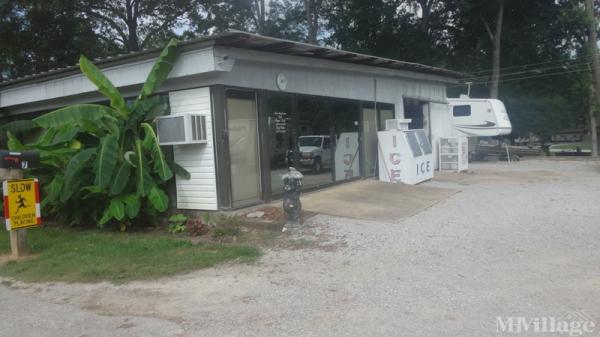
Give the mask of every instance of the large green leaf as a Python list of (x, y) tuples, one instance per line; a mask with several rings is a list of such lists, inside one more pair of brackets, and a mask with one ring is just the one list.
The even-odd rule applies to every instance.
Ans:
[(135, 156), (135, 171), (137, 183), (137, 194), (140, 196), (146, 196), (149, 192), (152, 187), (153, 183), (149, 170), (144, 157), (142, 145), (142, 141), (138, 139), (135, 142), (136, 151)]
[(150, 191), (148, 195), (148, 199), (157, 211), (162, 212), (166, 211), (168, 208), (168, 197), (164, 191), (158, 187), (157, 186), (153, 186)]
[(102, 138), (101, 143), (98, 149), (95, 166), (95, 175), (96, 173), (94, 184), (103, 188), (107, 187), (110, 183), (117, 163), (118, 155), (118, 141), (116, 135), (109, 135)]
[(178, 54), (177, 49), (178, 40), (172, 38), (160, 54), (147, 78), (139, 96), (138, 101), (140, 101), (153, 94), (155, 91), (167, 77), (173, 67)]
[(82, 200), (88, 199), (90, 198), (97, 197), (100, 195), (104, 195), (105, 193), (104, 189), (98, 186), (94, 185), (89, 185), (91, 186), (87, 186), (80, 188), (82, 189), (79, 190), (84, 191), (89, 193), (83, 197)]
[(34, 119), (34, 122), (38, 125), (45, 128), (56, 127), (65, 125), (78, 124), (82, 122), (83, 120), (94, 121), (98, 120), (105, 116), (109, 116), (115, 113), (115, 110), (107, 106), (95, 104), (80, 104), (76, 105), (73, 105), (50, 112)]
[(110, 203), (109, 205), (109, 209), (112, 216), (118, 220), (122, 220), (124, 218), (125, 214), (125, 206), (121, 199), (117, 198), (113, 198)]
[(136, 168), (137, 166), (137, 160), (135, 151), (126, 151), (124, 154), (124, 158), (132, 167)]
[(110, 189), (109, 195), (113, 196), (121, 193), (126, 187), (130, 177), (131, 173), (131, 165), (126, 161), (121, 164), (118, 170), (114, 180)]
[(138, 101), (137, 100), (131, 115), (130, 122), (136, 125), (140, 122), (146, 119), (147, 114), (148, 114), (156, 107), (161, 106), (161, 98), (159, 95), (148, 97)]
[(46, 145), (51, 146), (67, 142), (71, 142), (71, 140), (73, 140), (80, 130), (79, 128), (70, 126), (63, 126), (58, 129), (52, 140)]
[(159, 144), (159, 142), (155, 132), (151, 125), (147, 123), (142, 123), (142, 128), (144, 129), (145, 135), (143, 146), (151, 151), (153, 159), (154, 166), (154, 170), (158, 175), (162, 181), (167, 181), (174, 175), (170, 168), (167, 162), (164, 154)]
[(187, 170), (176, 163), (171, 161), (170, 160), (169, 164), (173, 172), (178, 176), (188, 180), (191, 179), (191, 175)]
[(105, 224), (113, 218), (113, 216), (110, 208), (106, 208), (103, 213), (102, 217), (101, 218), (98, 222), (100, 226), (98, 227), (103, 227), (104, 225)]
[(26, 147), (9, 131), (7, 131), (7, 136), (8, 140), (7, 143), (9, 150), (14, 151), (21, 151), (26, 149)]
[(96, 151), (95, 147), (94, 148), (86, 149), (79, 152), (71, 158), (66, 168), (65, 173), (64, 185), (60, 197), (61, 203), (66, 201), (73, 196), (74, 193), (78, 191), (82, 183), (80, 173), (84, 167), (87, 161), (93, 156)]
[(114, 134), (118, 134), (120, 131), (118, 120), (116, 119), (112, 116), (104, 116), (103, 118), (97, 121), (96, 122), (96, 123), (108, 132)]
[(7, 131), (14, 133), (23, 131), (27, 131), (39, 127), (33, 121), (29, 120), (15, 120), (17, 121), (7, 122), (0, 126), (0, 132), (3, 133)]
[(86, 57), (82, 55), (79, 60), (80, 69), (91, 82), (95, 84), (100, 92), (110, 99), (110, 105), (115, 109), (125, 116), (128, 114), (127, 105), (123, 97), (108, 78), (90, 61)]
[(63, 186), (64, 182), (64, 179), (63, 175), (57, 174), (59, 175), (55, 175), (51, 182), (46, 186), (46, 196), (44, 199), (48, 202), (53, 202), (59, 200)]
[(52, 142), (58, 131), (58, 128), (50, 128), (46, 130), (37, 138), (36, 142), (32, 144), (32, 146), (37, 147), (43, 147), (48, 146)]
[(141, 208), (141, 202), (137, 195), (135, 194), (128, 194), (130, 195), (126, 195), (123, 199), (125, 204), (125, 212), (128, 218), (130, 219), (134, 219), (138, 214)]
[(94, 121), (84, 120), (80, 122), (80, 125), (82, 129), (82, 130), (89, 134), (97, 137), (101, 137), (105, 135), (106, 132), (99, 123), (101, 121)]

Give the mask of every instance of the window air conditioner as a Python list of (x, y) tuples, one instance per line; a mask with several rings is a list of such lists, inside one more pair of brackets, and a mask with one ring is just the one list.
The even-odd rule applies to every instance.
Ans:
[(156, 118), (157, 133), (160, 145), (171, 145), (194, 144), (198, 144), (207, 143), (206, 126), (206, 116), (200, 114), (190, 113), (181, 113), (163, 116)]

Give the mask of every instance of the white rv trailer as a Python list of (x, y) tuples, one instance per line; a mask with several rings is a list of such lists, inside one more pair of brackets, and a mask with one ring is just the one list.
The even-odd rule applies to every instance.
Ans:
[(510, 134), (512, 130), (512, 126), (505, 107), (501, 101), (496, 99), (475, 99), (462, 97), (460, 98), (448, 98), (449, 107), (453, 125), (458, 134), (470, 137), (488, 137), (506, 135)]
[(459, 98), (447, 98), (447, 104), (439, 103), (429, 103), (430, 138), (431, 142), (434, 146), (434, 153), (435, 169), (439, 168), (438, 158), (439, 154), (439, 141), (443, 138), (466, 137), (473, 140), (477, 137), (485, 137), (505, 135), (509, 134), (512, 130), (512, 126), (504, 105), (502, 102), (496, 99), (475, 99), (462, 96)]

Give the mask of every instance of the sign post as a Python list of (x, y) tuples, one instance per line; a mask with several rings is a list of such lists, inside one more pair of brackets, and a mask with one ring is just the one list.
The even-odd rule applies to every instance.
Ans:
[(6, 224), (6, 229), (10, 231), (11, 247), (13, 256), (17, 257), (21, 257), (27, 254), (26, 239), (26, 228), (37, 227), (41, 225), (41, 212), (40, 207), (39, 184), (37, 179), (19, 179), (17, 180), (7, 180), (3, 182), (4, 213)]
[(23, 175), (22, 169), (36, 167), (40, 158), (37, 153), (33, 152), (20, 153), (4, 151), (0, 151), (0, 181), (3, 181), (2, 187), (3, 193), (3, 208), (6, 228), (9, 232), (10, 236), (11, 249), (13, 257), (18, 258), (27, 255), (26, 232), (26, 228), (36, 227), (41, 225), (41, 216), (40, 203), (39, 184), (37, 179), (21, 179)]

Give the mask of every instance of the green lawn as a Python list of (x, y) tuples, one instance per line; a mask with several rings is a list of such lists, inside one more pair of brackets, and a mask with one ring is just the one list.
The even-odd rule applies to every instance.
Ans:
[(591, 143), (564, 143), (562, 144), (555, 144), (550, 146), (550, 151), (571, 151), (575, 152), (578, 147), (582, 150), (585, 151), (591, 151)]
[[(242, 262), (252, 262), (260, 256), (260, 250), (251, 246), (216, 244), (194, 244), (188, 241), (180, 240), (166, 236), (151, 234), (133, 234), (92, 231), (76, 231), (48, 228), (28, 229), (28, 244), (32, 254), (37, 254), (36, 257), (16, 262), (12, 261), (0, 267), (0, 275), (13, 277), (22, 280), (32, 282), (62, 281), (69, 282), (88, 282), (109, 281), (117, 283), (141, 279), (151, 279), (212, 266), (223, 261), (234, 260)], [(0, 235), (0, 254), (8, 254), (10, 250), (8, 231)]]

